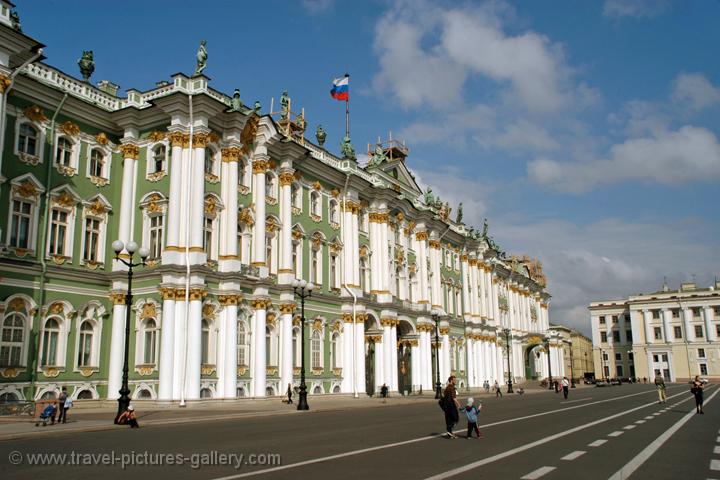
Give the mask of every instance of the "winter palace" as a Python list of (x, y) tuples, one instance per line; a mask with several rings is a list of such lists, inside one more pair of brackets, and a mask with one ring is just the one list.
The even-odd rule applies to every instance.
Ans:
[[(563, 342), (549, 330), (548, 303), (550, 298), (540, 262), (525, 256), (506, 256), (484, 228), (471, 228), (430, 190), (421, 191), (407, 165), (408, 147), (392, 139), (371, 147), (369, 163), (360, 165), (348, 137), (336, 155), (325, 144), (326, 134), (320, 126), (309, 141), (304, 113), (285, 92), (273, 112), (210, 88), (200, 50), (195, 75), (177, 74), (146, 91), (128, 90), (123, 97), (111, 81), (89, 82), (94, 66), (92, 52), (84, 52), (79, 62), (82, 81), (43, 62), (42, 44), (24, 34), (10, 2), (0, 0), (0, 237), (0, 401), (51, 398), (64, 386), (74, 399), (117, 399), (124, 361), (128, 272), (110, 247), (114, 240), (135, 241), (150, 252), (146, 264), (133, 268), (129, 346), (131, 398), (175, 401), (280, 395), (299, 382), (302, 327), (309, 394), (375, 394), (384, 383), (396, 394), (412, 394), (434, 389), (436, 353), (442, 382), (453, 372), (462, 387), (534, 378), (563, 374)], [(318, 285), (305, 303), (304, 320), (291, 284), (297, 277)]]

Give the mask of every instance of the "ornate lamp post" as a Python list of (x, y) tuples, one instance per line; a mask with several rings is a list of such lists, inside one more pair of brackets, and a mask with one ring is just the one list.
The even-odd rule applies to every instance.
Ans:
[(507, 393), (513, 393), (512, 382), (512, 377), (510, 359), (510, 338), (511, 330), (508, 328), (502, 329), (506, 339), (507, 365), (508, 363), (508, 386)]
[[(131, 241), (125, 245), (121, 240), (117, 240), (112, 243), (112, 247), (115, 253), (115, 259), (121, 262), (128, 267), (128, 285), (125, 304), (126, 308), (125, 331), (124, 358), (121, 390), (119, 390), (120, 396), (118, 399), (118, 411), (114, 421), (117, 425), (119, 416), (126, 410), (130, 403), (128, 380), (129, 365), (129, 338), (130, 332), (132, 297), (132, 287), (133, 267), (144, 265), (146, 260), (150, 253), (148, 248), (140, 248), (138, 252), (141, 260), (139, 263), (133, 263), (133, 257), (138, 248), (137, 242)], [(125, 249), (129, 255), (129, 259), (120, 258), (120, 253)]]
[(310, 297), (314, 286), (311, 282), (295, 279), (292, 283), (294, 293), (301, 301), (301, 374), (299, 398), (297, 410), (308, 410), (309, 408), (307, 401), (307, 389), (305, 381), (305, 327), (304, 306), (306, 298)]
[(573, 346), (571, 341), (570, 343), (570, 358), (571, 362), (570, 366), (571, 372), (571, 388), (576, 388), (576, 384), (575, 383), (573, 369), (574, 365), (573, 354)]
[(552, 377), (551, 367), (550, 348), (550, 339), (548, 338), (546, 343), (547, 347), (548, 365), (548, 383), (549, 387), (548, 388), (549, 390), (553, 390)]
[(436, 371), (436, 393), (435, 398), (440, 399), (442, 395), (441, 388), (441, 384), (439, 366), (439, 317), (441, 313), (438, 309), (431, 310), (431, 315), (435, 323), (435, 349)]

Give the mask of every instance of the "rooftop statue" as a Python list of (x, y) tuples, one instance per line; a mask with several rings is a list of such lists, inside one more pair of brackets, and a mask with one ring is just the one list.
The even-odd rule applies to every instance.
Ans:
[(206, 46), (206, 42), (207, 41), (203, 40), (200, 42), (200, 46), (197, 52), (197, 62), (196, 69), (194, 75), (195, 76), (201, 75), (205, 68), (206, 68), (206, 64), (208, 56)]
[(350, 137), (347, 134), (343, 139), (341, 143), (341, 153), (343, 154), (343, 158), (354, 160), (356, 160), (356, 156), (354, 148), (351, 143)]
[(296, 116), (295, 122), (298, 128), (302, 130), (304, 132), (306, 128), (306, 122), (304, 118), (304, 115), (302, 113)]
[(432, 188), (428, 186), (424, 195), (424, 203), (428, 206), (434, 206), (434, 201), (435, 203), (434, 197), (432, 193)]
[(230, 111), (235, 112), (240, 112), (244, 106), (242, 101), (240, 97), (240, 90), (236, 88), (233, 95), (231, 102), (231, 107)]
[(253, 110), (255, 114), (260, 115), (262, 106), (260, 101), (258, 100), (257, 99), (254, 103), (254, 107)]
[(93, 51), (83, 51), (82, 57), (78, 61), (79, 68), (85, 82), (89, 82), (90, 77), (93, 73), (95, 69), (95, 65), (93, 57)]
[(287, 91), (283, 91), (283, 92), (280, 99), (281, 107), (281, 119), (286, 120), (284, 119), (288, 119), (289, 115), (289, 100), (288, 93)]
[(387, 160), (387, 157), (381, 143), (377, 142), (375, 150), (370, 160), (369, 166), (378, 166), (383, 162)]
[(460, 202), (458, 208), (456, 218), (456, 223), (460, 224), (461, 222), (462, 224), (463, 212), (463, 206), (462, 202)]
[(12, 9), (10, 13), (10, 19), (12, 26), (12, 28), (18, 32), (22, 32), (22, 30), (19, 15), (16, 10)]
[(318, 126), (315, 133), (316, 139), (320, 147), (323, 147), (326, 140), (327, 135), (322, 126), (323, 125), (318, 125)]
[(484, 219), (482, 235), (483, 238), (487, 238), (488, 227), (488, 223), (487, 218)]

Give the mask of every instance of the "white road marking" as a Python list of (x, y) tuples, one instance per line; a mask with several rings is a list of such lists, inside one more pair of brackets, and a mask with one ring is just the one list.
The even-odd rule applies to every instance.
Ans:
[(717, 471), (720, 470), (720, 460), (713, 459), (710, 463), (710, 469), (713, 470)]
[(635, 426), (637, 425), (628, 425), (623, 427), (624, 430), (631, 430), (637, 427)]
[(604, 439), (600, 439), (588, 444), (588, 446), (593, 447), (597, 447), (602, 445), (608, 441)]
[[(299, 462), (233, 475), (215, 478), (211, 480), (231, 480), (291, 469), (304, 466), (391, 448), (439, 438), (446, 434), (437, 434), (439, 435), (428, 436), (345, 452), (333, 455), (311, 459)], [(623, 415), (645, 408), (654, 404), (654, 402), (604, 418), (591, 423), (570, 429), (538, 441), (517, 448), (480, 461), (481, 462), (491, 463), (495, 461), (544, 443), (604, 422)], [(482, 428), (520, 421), (527, 419), (591, 406), (645, 394), (652, 392), (646, 391), (609, 399), (601, 400), (585, 404), (563, 408), (496, 422), (478, 426)], [(685, 395), (684, 391), (673, 396)]]
[(714, 453), (716, 454), (720, 454), (720, 446), (716, 446), (714, 449)]
[(625, 433), (626, 432), (620, 431), (615, 431), (610, 433), (606, 436), (611, 437), (617, 437)]
[(662, 414), (659, 412), (657, 412), (652, 415), (654, 416), (658, 416)]
[(556, 469), (556, 467), (544, 466), (522, 477), (521, 476), (521, 480), (535, 480), (540, 478), (546, 474)]
[(647, 416), (643, 418), (646, 420), (650, 420), (654, 418), (651, 414), (650, 416)]
[(646, 423), (646, 420), (638, 420), (634, 422), (637, 424), (641, 424)]
[(561, 460), (571, 461), (585, 454), (587, 452), (583, 451), (574, 451), (561, 458)]
[(720, 443), (720, 437), (719, 435), (716, 439), (716, 442), (719, 443)]
[[(678, 430), (695, 415), (695, 410), (691, 411), (669, 428), (665, 432), (652, 442), (636, 456), (632, 459), (612, 476), (608, 480), (623, 480), (629, 477), (648, 459)], [(716, 390), (705, 402), (706, 405), (717, 395), (720, 390)], [(714, 459), (711, 463), (711, 469), (713, 466), (713, 462), (717, 462), (718, 470), (720, 470), (720, 461)]]

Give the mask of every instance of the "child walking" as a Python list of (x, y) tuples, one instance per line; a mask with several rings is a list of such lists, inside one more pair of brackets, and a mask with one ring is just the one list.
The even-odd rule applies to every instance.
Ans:
[(472, 432), (475, 431), (478, 438), (483, 438), (484, 436), (480, 431), (478, 425), (478, 417), (479, 411), (482, 407), (480, 403), (478, 407), (474, 407), (474, 399), (471, 397), (467, 399), (467, 404), (464, 409), (468, 421), (467, 432), (467, 439), (472, 438)]

